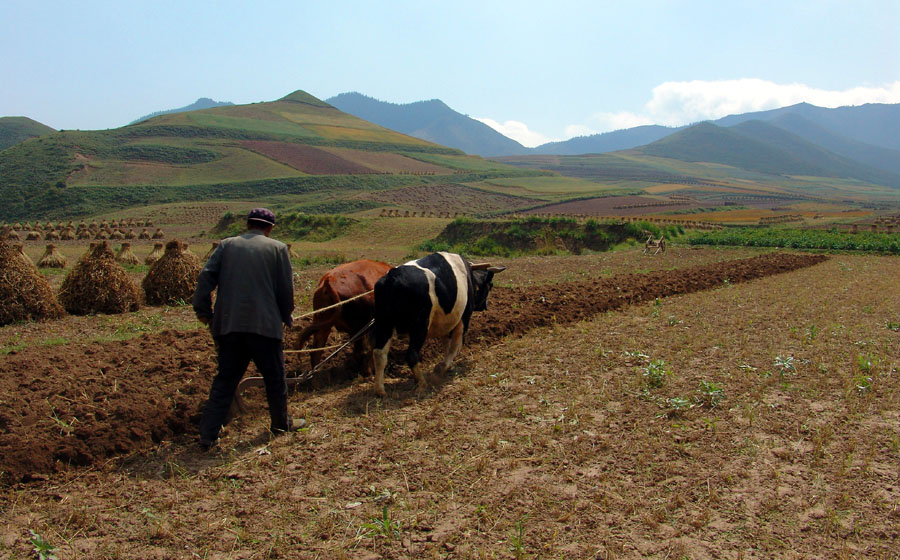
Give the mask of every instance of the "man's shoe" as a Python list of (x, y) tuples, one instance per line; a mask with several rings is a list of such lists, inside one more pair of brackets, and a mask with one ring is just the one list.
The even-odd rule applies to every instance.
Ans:
[(302, 419), (291, 419), (287, 428), (288, 429), (271, 429), (272, 432), (277, 435), (282, 433), (299, 431), (305, 427), (307, 423), (306, 420), (301, 418)]
[(209, 440), (201, 437), (199, 442), (199, 446), (202, 451), (208, 451), (212, 448), (217, 444), (217, 440)]

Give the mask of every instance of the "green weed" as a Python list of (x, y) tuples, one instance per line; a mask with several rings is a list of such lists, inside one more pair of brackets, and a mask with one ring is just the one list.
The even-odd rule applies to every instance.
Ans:
[(698, 391), (700, 395), (700, 401), (701, 405), (711, 408), (715, 408), (724, 398), (724, 387), (720, 384), (704, 380), (700, 382), (700, 387)]
[(648, 365), (644, 367), (642, 375), (648, 388), (658, 388), (663, 386), (666, 376), (671, 374), (663, 360), (660, 359), (651, 361)]
[(33, 547), (33, 551), (37, 554), (39, 560), (57, 560), (57, 556), (54, 554), (55, 546), (54, 546), (42, 536), (33, 530), (29, 529), (31, 537), (28, 541)]
[(367, 530), (366, 537), (382, 537), (388, 540), (399, 538), (401, 526), (399, 522), (393, 521), (389, 517), (387, 505), (382, 505), (382, 514), (380, 518), (373, 518), (371, 522), (363, 524), (361, 528)]
[(783, 356), (776, 356), (774, 363), (775, 368), (777, 369), (782, 377), (796, 374), (796, 368), (795, 361), (793, 356), (781, 357)]
[(525, 545), (525, 522), (528, 516), (526, 516), (515, 523), (513, 533), (509, 541), (510, 545), (509, 549), (514, 555), (517, 560), (520, 560), (525, 557), (526, 552)]

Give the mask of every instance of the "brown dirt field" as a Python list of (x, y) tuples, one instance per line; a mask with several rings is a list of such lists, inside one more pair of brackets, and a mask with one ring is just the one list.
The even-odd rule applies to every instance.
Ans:
[(421, 185), (368, 194), (363, 197), (382, 203), (392, 204), (415, 211), (462, 212), (469, 214), (478, 214), (504, 210), (511, 210), (540, 203), (540, 200), (498, 194), (458, 185)]
[[(545, 206), (531, 210), (525, 213), (581, 214), (601, 216), (622, 216), (645, 215), (712, 206), (708, 203), (694, 203), (686, 202), (672, 205), (669, 199), (637, 196), (616, 196), (614, 197), (604, 197), (573, 201)], [(620, 208), (638, 204), (655, 204), (651, 206), (644, 206), (632, 208)], [(698, 214), (698, 219), (703, 219), (704, 214)]]
[(451, 174), (454, 170), (434, 164), (421, 161), (395, 153), (366, 151), (342, 148), (325, 147), (321, 149), (351, 162), (379, 172), (429, 174)]
[(311, 146), (271, 141), (242, 141), (241, 145), (253, 151), (299, 170), (305, 173), (315, 175), (366, 173), (373, 173), (373, 170), (365, 166), (344, 159), (339, 156)]
[[(19, 445), (0, 449), (5, 471), (9, 456), (23, 466), (60, 452), (46, 475), (31, 467), (31, 483), (6, 486), (0, 499), (0, 550), (13, 558), (32, 557), (29, 529), (49, 540), (64, 558), (482, 558), (726, 558), (895, 557), (900, 519), (900, 432), (897, 333), (883, 325), (897, 321), (899, 258), (770, 254), (733, 260), (748, 253), (683, 250), (655, 259), (627, 254), (524, 260), (499, 277), (486, 313), (477, 314), (453, 376), (436, 381), (433, 393), (417, 400), (404, 368), (396, 367), (384, 401), (371, 397), (368, 381), (320, 385), (292, 396), (291, 406), (312, 421), (308, 431), (268, 440), (264, 398), (252, 394), (249, 411), (232, 423), (218, 453), (201, 455), (193, 445), (194, 417), (214, 369), (209, 337), (201, 330), (166, 331), (117, 342), (74, 342), (56, 346), (30, 343), (0, 360), (3, 438), (15, 433)], [(664, 359), (669, 372), (659, 386), (648, 386), (646, 372), (650, 360)], [(715, 406), (697, 390), (704, 379), (722, 385), (725, 399)], [(792, 371), (773, 367), (775, 357), (791, 356)], [(88, 326), (101, 318), (81, 318), (65, 327)], [(671, 405), (674, 397), (684, 397), (685, 407)]]
[[(202, 331), (184, 332), (166, 331), (112, 344), (64, 345), (10, 352), (0, 367), (0, 393), (4, 409), (0, 414), (0, 425), (5, 429), (0, 438), (0, 468), (7, 482), (24, 481), (71, 466), (86, 466), (116, 455), (146, 449), (158, 442), (193, 430), (191, 417), (214, 372), (210, 339)], [(739, 282), (818, 263), (821, 257), (773, 254), (675, 271), (663, 271), (525, 288), (496, 288), (486, 320), (469, 329), (470, 343), (490, 345), (509, 335), (521, 335), (534, 328), (560, 322), (574, 322), (632, 303), (720, 286), (726, 278), (731, 282)]]

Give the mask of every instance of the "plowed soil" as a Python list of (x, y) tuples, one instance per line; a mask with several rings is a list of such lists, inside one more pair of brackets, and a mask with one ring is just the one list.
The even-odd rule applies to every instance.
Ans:
[[(0, 363), (0, 466), (5, 484), (27, 481), (58, 471), (95, 464), (106, 459), (148, 449), (175, 435), (194, 432), (200, 407), (215, 371), (214, 352), (209, 335), (201, 330), (148, 334), (127, 341), (51, 346), (30, 346), (6, 356)], [(822, 262), (827, 257), (815, 255), (770, 254), (752, 258), (721, 262), (679, 270), (623, 275), (593, 280), (516, 288), (495, 288), (490, 297), (488, 311), (478, 317), (469, 332), (467, 346), (491, 346), (507, 336), (523, 335), (535, 327), (576, 322), (625, 305), (737, 283), (802, 268)]]
[(316, 175), (366, 173), (373, 173), (373, 170), (365, 166), (347, 160), (329, 152), (311, 146), (271, 141), (243, 141), (242, 145), (247, 148), (306, 173)]

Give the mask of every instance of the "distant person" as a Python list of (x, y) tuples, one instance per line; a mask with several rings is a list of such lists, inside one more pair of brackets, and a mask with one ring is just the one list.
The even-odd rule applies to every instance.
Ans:
[[(201, 448), (208, 449), (215, 444), (226, 418), (240, 380), (252, 359), (264, 380), (272, 429), (275, 434), (301, 429), (306, 423), (304, 419), (292, 419), (287, 413), (287, 391), (283, 353), (283, 325), (291, 326), (294, 305), (292, 271), (287, 245), (269, 237), (275, 224), (275, 215), (266, 208), (257, 208), (250, 211), (247, 218), (247, 233), (222, 240), (200, 273), (192, 304), (198, 320), (209, 326), (216, 344), (218, 359), (218, 373), (213, 380), (199, 426)], [(214, 311), (212, 306), (211, 293), (218, 288)]]

